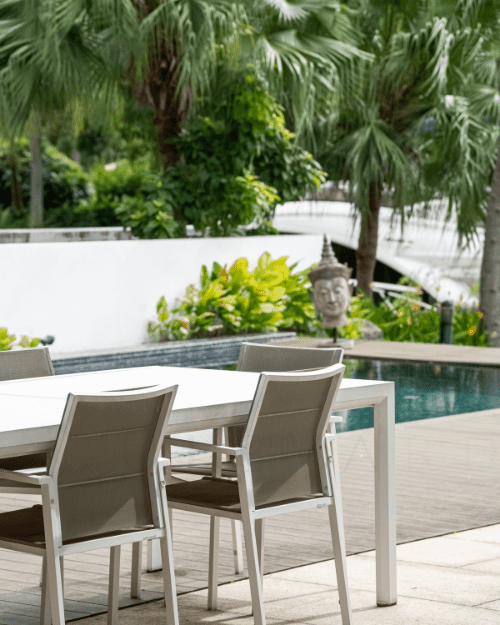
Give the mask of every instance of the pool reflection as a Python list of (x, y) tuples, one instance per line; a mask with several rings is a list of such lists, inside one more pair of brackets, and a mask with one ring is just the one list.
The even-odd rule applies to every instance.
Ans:
[[(500, 408), (500, 368), (471, 365), (432, 363), (413, 361), (399, 361), (368, 359), (345, 359), (346, 370), (345, 377), (359, 379), (395, 381), (396, 423), (471, 412), (496, 408)], [(337, 431), (348, 431), (373, 427), (373, 409), (365, 408), (338, 413), (346, 416), (343, 423), (337, 426)]]

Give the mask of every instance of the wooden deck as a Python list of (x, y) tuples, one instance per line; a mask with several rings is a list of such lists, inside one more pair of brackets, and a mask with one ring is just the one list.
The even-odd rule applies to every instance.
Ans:
[[(344, 358), (372, 358), (396, 360), (409, 360), (429, 362), (486, 365), (491, 366), (500, 365), (500, 348), (437, 344), (382, 341), (354, 340), (352, 347), (345, 348)], [(332, 339), (302, 338), (294, 338), (272, 341), (277, 345), (282, 345), (310, 347), (328, 346)]]
[[(405, 542), (500, 522), (500, 409), (396, 425), (398, 532), (398, 542)], [(347, 547), (349, 554), (374, 549), (373, 429), (341, 433), (338, 438)], [(268, 520), (266, 524), (266, 552), (265, 571), (270, 572), (332, 558), (326, 509), (322, 508)], [(39, 622), (40, 591), (39, 586), (40, 558), (0, 550), (0, 625), (34, 625)], [(101, 550), (65, 558), (65, 592), (68, 621), (106, 611), (107, 593), (108, 552)], [(178, 593), (206, 587), (208, 551), (208, 518), (175, 510), (174, 515), (174, 553)], [(229, 524), (222, 521), (221, 580), (226, 582), (234, 579)], [(160, 574), (145, 574), (143, 578), (143, 601), (160, 597)], [(126, 598), (130, 577), (130, 549), (124, 549), (122, 561), (122, 606), (138, 603)], [(0, 495), (0, 510), (5, 511), (26, 505), (26, 499)]]

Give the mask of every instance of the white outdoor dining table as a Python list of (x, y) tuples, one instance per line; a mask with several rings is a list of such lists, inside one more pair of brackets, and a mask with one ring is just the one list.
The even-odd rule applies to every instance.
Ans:
[[(153, 366), (130, 369), (123, 369), (0, 382), (0, 458), (53, 449), (68, 393), (88, 393), (118, 391), (161, 384), (168, 385), (178, 384), (179, 388), (172, 413), (164, 434), (177, 434), (245, 423), (260, 374), (253, 373), (187, 368)], [(375, 515), (377, 604), (381, 606), (396, 604), (396, 515), (395, 492), (395, 429), (394, 382), (343, 379), (337, 398), (336, 410), (374, 406)]]

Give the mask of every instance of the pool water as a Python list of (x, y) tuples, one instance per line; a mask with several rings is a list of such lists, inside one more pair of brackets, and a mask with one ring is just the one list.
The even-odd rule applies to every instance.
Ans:
[[(396, 423), (472, 412), (496, 408), (500, 408), (500, 367), (410, 361), (365, 359), (343, 359), (346, 366), (344, 378), (365, 379), (395, 382)], [(344, 422), (337, 424), (337, 431), (349, 431), (373, 427), (373, 407), (340, 412), (344, 417)]]

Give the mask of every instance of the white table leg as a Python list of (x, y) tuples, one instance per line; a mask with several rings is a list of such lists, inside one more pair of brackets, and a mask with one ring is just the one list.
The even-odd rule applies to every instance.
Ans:
[(374, 405), (374, 446), (375, 468), (375, 519), (376, 541), (376, 574), (377, 604), (382, 607), (397, 604), (396, 553), (396, 510), (395, 465), (395, 415), (394, 388), (382, 401)]

